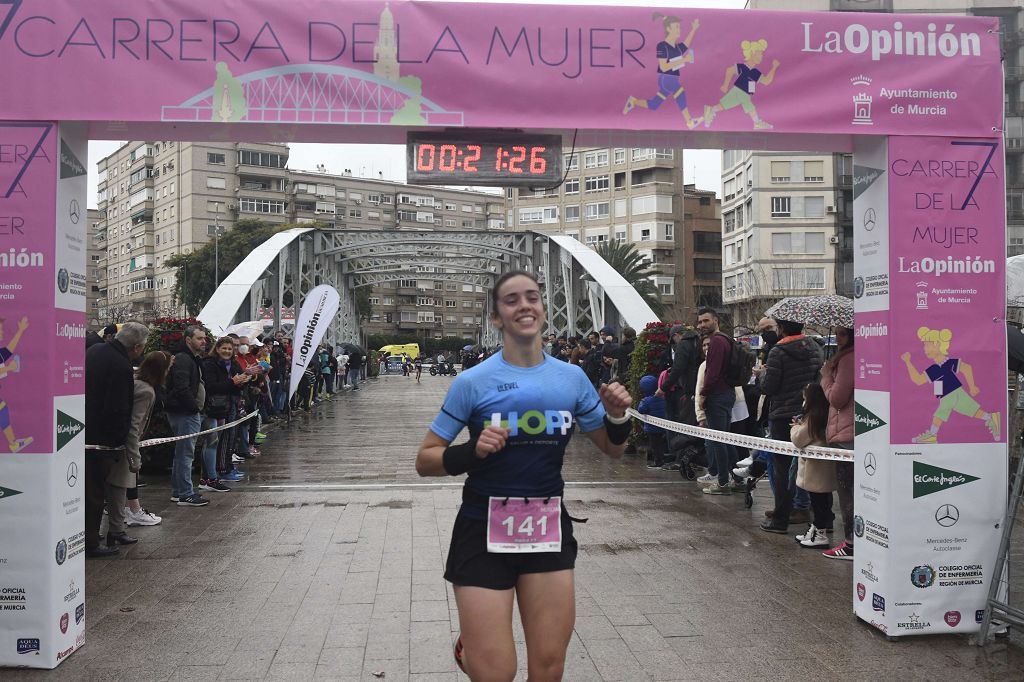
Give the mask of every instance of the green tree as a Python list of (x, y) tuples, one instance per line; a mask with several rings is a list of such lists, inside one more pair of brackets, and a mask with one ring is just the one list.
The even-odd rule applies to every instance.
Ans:
[[(177, 269), (174, 290), (175, 299), (184, 304), (189, 315), (196, 315), (213, 294), (216, 288), (215, 282), (221, 282), (251, 252), (274, 234), (295, 226), (270, 224), (258, 219), (244, 219), (238, 221), (220, 237), (215, 251), (215, 244), (212, 240), (191, 253), (178, 254), (166, 260), (166, 265)], [(215, 260), (220, 274), (215, 277)]]
[(660, 293), (652, 277), (664, 273), (651, 265), (650, 261), (639, 253), (634, 244), (613, 240), (599, 243), (596, 252), (610, 264), (644, 299), (659, 318), (664, 315), (664, 305), (661, 300)]

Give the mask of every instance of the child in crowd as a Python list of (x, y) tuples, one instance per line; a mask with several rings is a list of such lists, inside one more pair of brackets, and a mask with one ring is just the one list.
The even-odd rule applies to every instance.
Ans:
[[(806, 533), (795, 536), (798, 543), (807, 548), (828, 547), (830, 543), (827, 534), (833, 530), (832, 492), (837, 488), (835, 462), (831, 461), (801, 457), (798, 464), (797, 485), (809, 492), (813, 515), (813, 519)], [(790, 436), (794, 445), (800, 448), (812, 446), (827, 446), (826, 433), (829, 411), (829, 402), (819, 383), (810, 383), (803, 390), (803, 415), (793, 418)]]
[[(665, 402), (664, 397), (656, 394), (658, 387), (658, 379), (652, 375), (644, 375), (639, 382), (640, 391), (643, 396), (637, 409), (642, 414), (654, 417), (665, 418)], [(647, 463), (648, 468), (660, 468), (664, 463), (664, 456), (666, 451), (667, 443), (665, 430), (661, 427), (645, 423), (643, 428), (647, 436), (649, 444)]]

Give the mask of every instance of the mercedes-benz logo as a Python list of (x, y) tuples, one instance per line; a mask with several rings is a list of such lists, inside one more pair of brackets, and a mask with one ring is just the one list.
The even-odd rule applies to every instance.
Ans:
[(863, 226), (866, 231), (871, 231), (874, 229), (876, 221), (876, 214), (874, 208), (868, 208), (865, 212), (863, 218)]
[(876, 456), (872, 453), (868, 452), (865, 456), (863, 466), (866, 472), (870, 476), (874, 476), (877, 469), (877, 463)]
[(66, 473), (66, 480), (69, 487), (73, 487), (77, 484), (78, 476), (79, 475), (77, 462), (71, 461), (68, 466)]
[(949, 504), (944, 504), (935, 511), (935, 521), (941, 526), (946, 528), (951, 527), (958, 522), (960, 514), (956, 506)]
[(72, 199), (69, 205), (69, 218), (73, 224), (78, 224), (80, 217), (80, 207), (79, 203), (76, 199)]

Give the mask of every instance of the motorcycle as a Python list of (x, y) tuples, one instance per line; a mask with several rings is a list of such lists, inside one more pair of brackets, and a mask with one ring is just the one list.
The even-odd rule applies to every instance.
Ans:
[(439, 375), (446, 376), (457, 376), (457, 371), (453, 363), (439, 363), (431, 366), (429, 370), (431, 376), (435, 376)]

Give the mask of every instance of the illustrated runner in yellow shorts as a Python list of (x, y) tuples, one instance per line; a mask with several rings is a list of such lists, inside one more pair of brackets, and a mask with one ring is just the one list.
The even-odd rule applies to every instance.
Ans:
[(772, 83), (780, 63), (777, 59), (773, 61), (770, 71), (764, 74), (756, 67), (761, 64), (768, 45), (765, 39), (753, 41), (742, 41), (741, 46), (745, 61), (728, 68), (720, 88), (724, 95), (717, 105), (705, 105), (703, 120), (705, 127), (709, 127), (717, 113), (738, 106), (753, 120), (755, 129), (772, 129), (772, 125), (760, 119), (751, 97), (757, 83), (766, 86)]
[[(911, 361), (911, 355), (908, 351), (902, 355), (912, 381), (919, 386), (929, 382), (933, 383), (935, 395), (939, 400), (930, 428), (912, 439), (913, 443), (932, 444), (939, 442), (937, 438), (940, 427), (949, 420), (953, 412), (969, 417), (983, 420), (995, 439), (1000, 440), (1000, 412), (986, 413), (975, 399), (980, 391), (975, 382), (972, 367), (960, 359), (949, 357), (948, 353), (953, 331), (948, 329), (936, 330), (921, 326), (916, 334), (922, 342), (925, 356), (933, 362), (923, 373), (918, 371)], [(966, 391), (958, 375), (962, 376), (968, 386)]]
[[(4, 378), (13, 373), (21, 371), (20, 357), (14, 354), (23, 334), (29, 325), (27, 317), (23, 317), (19, 322), (17, 330), (11, 340), (5, 345), (0, 345), (0, 379)], [(33, 437), (16, 438), (13, 428), (9, 405), (0, 396), (0, 429), (7, 441), (9, 451), (13, 453), (19, 452), (32, 443)], [(2, 344), (4, 337), (4, 319), (0, 317), (0, 344)]]

